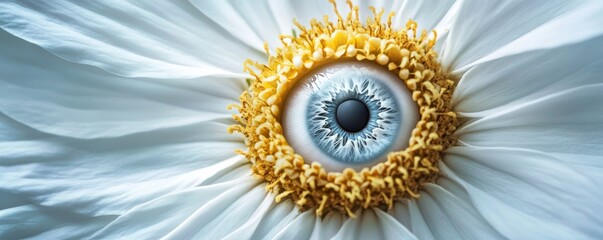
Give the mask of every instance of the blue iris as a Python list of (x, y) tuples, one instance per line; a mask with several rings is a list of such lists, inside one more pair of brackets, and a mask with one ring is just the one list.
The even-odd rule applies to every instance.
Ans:
[[(388, 152), (399, 132), (401, 116), (398, 104), (387, 85), (375, 78), (372, 74), (357, 70), (358, 71), (337, 71), (329, 76), (329, 80), (313, 91), (309, 99), (306, 111), (306, 125), (313, 143), (327, 155), (338, 161), (345, 163), (365, 163), (373, 160)], [(347, 131), (338, 124), (336, 114), (337, 108), (341, 103), (351, 99), (362, 102), (368, 108), (369, 114), (368, 121), (362, 130), (355, 132)]]

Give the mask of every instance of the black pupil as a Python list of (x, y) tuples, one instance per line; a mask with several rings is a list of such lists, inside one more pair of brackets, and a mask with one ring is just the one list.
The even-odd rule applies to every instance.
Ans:
[(344, 130), (348, 132), (358, 132), (365, 128), (369, 120), (370, 115), (369, 110), (365, 103), (361, 101), (354, 99), (350, 99), (341, 103), (337, 106), (336, 113), (336, 119), (339, 126)]

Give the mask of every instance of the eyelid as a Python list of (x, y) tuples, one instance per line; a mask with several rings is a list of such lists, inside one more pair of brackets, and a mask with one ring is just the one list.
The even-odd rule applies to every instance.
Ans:
[[(346, 61), (323, 66), (303, 76), (290, 92), (284, 107), (282, 123), (285, 136), (288, 142), (294, 149), (299, 154), (304, 157), (306, 163), (317, 162), (321, 163), (326, 170), (331, 171), (341, 171), (346, 168), (352, 168), (356, 170), (375, 165), (378, 162), (385, 161), (388, 152), (397, 151), (402, 150), (408, 146), (411, 132), (414, 128), (418, 120), (418, 111), (416, 103), (412, 101), (411, 94), (400, 78), (385, 68), (377, 64), (354, 61)], [(336, 160), (326, 154), (314, 144), (310, 131), (306, 128), (305, 123), (307, 118), (305, 109), (308, 107), (311, 96), (318, 93), (325, 84), (338, 84), (334, 82), (328, 82), (328, 77), (340, 71), (355, 68), (372, 76), (388, 88), (397, 103), (401, 121), (397, 135), (394, 139), (392, 146), (388, 149), (380, 156), (371, 161), (360, 163), (347, 163)]]

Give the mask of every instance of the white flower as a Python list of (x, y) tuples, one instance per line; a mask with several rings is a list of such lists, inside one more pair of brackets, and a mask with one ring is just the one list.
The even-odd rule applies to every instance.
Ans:
[[(333, 11), (327, 1), (48, 1), (0, 1), (0, 225), (0, 239), (77, 239), (82, 238), (123, 239), (242, 239), (305, 238), (374, 239), (597, 239), (603, 237), (603, 76), (603, 5), (601, 1), (410, 1), (376, 4), (397, 13), (393, 24), (400, 27), (411, 17), (423, 28), (439, 30), (438, 49), (442, 66), (460, 79), (453, 98), (454, 110), (466, 120), (458, 131), (459, 145), (448, 149), (440, 166), (442, 175), (435, 184), (427, 184), (419, 199), (397, 203), (389, 213), (378, 209), (363, 210), (356, 219), (333, 213), (321, 219), (312, 211), (301, 212), (289, 201), (275, 203), (273, 195), (265, 191), (265, 183), (252, 177), (248, 161), (233, 151), (245, 147), (242, 137), (226, 133), (226, 127), (234, 123), (226, 106), (236, 102), (247, 86), (241, 66), (246, 58), (264, 59), (263, 41), (277, 47), (279, 34), (290, 34), (295, 17), (302, 25)], [(369, 3), (361, 3), (361, 16), (367, 16)]]

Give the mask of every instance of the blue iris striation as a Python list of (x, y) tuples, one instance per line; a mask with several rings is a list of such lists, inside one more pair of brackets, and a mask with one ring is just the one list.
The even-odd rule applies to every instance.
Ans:
[[(306, 112), (306, 126), (315, 145), (327, 155), (338, 161), (345, 163), (364, 163), (372, 161), (386, 153), (394, 142), (399, 130), (401, 116), (398, 105), (388, 86), (368, 73), (360, 71), (338, 71), (330, 76), (330, 80), (315, 89), (309, 99)], [(357, 132), (349, 132), (345, 130), (337, 123), (336, 114), (338, 105), (349, 99), (354, 99), (360, 101), (366, 105), (369, 111), (369, 119), (365, 128)]]

